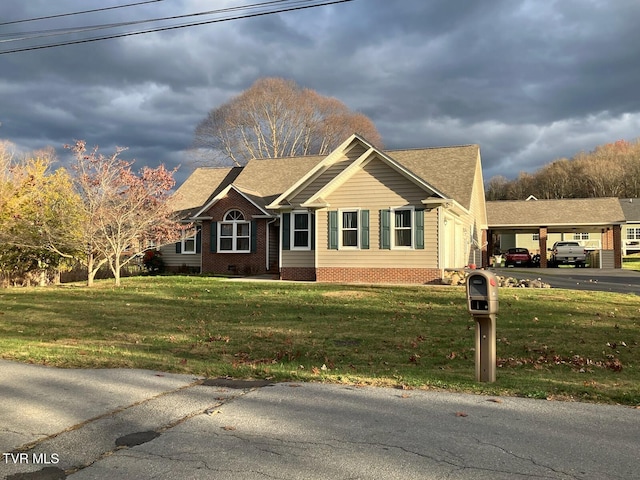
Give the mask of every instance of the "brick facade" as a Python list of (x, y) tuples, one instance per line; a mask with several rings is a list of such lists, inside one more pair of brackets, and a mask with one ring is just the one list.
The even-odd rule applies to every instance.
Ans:
[(241, 253), (211, 252), (211, 232), (212, 222), (219, 222), (223, 220), (226, 213), (231, 210), (240, 210), (247, 221), (251, 221), (253, 215), (263, 215), (264, 213), (232, 188), (227, 196), (219, 200), (203, 215), (212, 217), (212, 221), (203, 221), (202, 228), (202, 273), (234, 274), (247, 275), (262, 274), (267, 272), (267, 259), (266, 238), (267, 220), (262, 218), (256, 219), (252, 226), (257, 228), (256, 236), (257, 246), (255, 253)]
[(387, 283), (391, 284), (395, 283), (410, 284), (441, 284), (442, 273), (440, 269), (430, 268), (359, 268), (337, 267), (321, 267), (316, 270), (316, 280), (320, 282), (329, 282), (346, 283), (350, 282), (365, 283)]
[(312, 267), (282, 267), (280, 277), (282, 280), (301, 281), (316, 281), (316, 269)]

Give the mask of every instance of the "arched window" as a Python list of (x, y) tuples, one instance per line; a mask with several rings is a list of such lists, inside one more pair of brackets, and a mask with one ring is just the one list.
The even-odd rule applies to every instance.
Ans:
[(223, 252), (250, 253), (250, 222), (246, 221), (244, 215), (240, 210), (235, 209), (227, 212), (224, 217), (223, 221), (219, 223), (218, 238), (219, 251)]

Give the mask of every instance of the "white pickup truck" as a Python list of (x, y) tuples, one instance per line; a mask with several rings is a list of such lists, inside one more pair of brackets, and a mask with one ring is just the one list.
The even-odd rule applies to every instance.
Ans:
[(560, 241), (560, 242), (556, 242), (551, 250), (552, 253), (550, 261), (550, 266), (556, 266), (562, 264), (573, 264), (577, 267), (585, 267), (587, 252), (583, 246), (582, 247), (578, 241)]

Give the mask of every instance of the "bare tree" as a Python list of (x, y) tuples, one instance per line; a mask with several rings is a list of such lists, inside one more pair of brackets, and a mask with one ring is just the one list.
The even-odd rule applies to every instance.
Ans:
[(162, 166), (155, 168), (144, 167), (136, 174), (131, 169), (132, 162), (121, 160), (118, 155), (125, 149), (119, 148), (110, 157), (99, 154), (96, 148), (87, 153), (85, 141), (78, 141), (72, 146), (66, 146), (75, 153), (76, 161), (74, 168), (76, 187), (83, 200), (83, 241), (86, 248), (86, 264), (88, 271), (88, 285), (92, 284), (96, 273), (101, 266), (108, 262), (114, 276), (116, 285), (120, 284), (120, 269), (151, 246), (174, 242), (180, 237), (182, 226), (175, 221), (173, 212), (168, 203), (169, 193), (174, 184), (173, 171), (168, 171)]
[(263, 78), (255, 82), (250, 88), (220, 107), (211, 110), (195, 129), (194, 149), (206, 152), (208, 156), (218, 154), (239, 166), (254, 158), (272, 158), (319, 154), (327, 154), (353, 133), (359, 133), (376, 146), (382, 146), (381, 137), (372, 122), (363, 114), (350, 111), (346, 105), (334, 98), (322, 96), (313, 90), (299, 87), (294, 81), (280, 78)]

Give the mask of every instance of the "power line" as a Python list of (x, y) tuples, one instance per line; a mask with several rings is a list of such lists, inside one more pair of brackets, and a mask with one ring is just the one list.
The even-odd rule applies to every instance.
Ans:
[(159, 2), (165, 0), (148, 0), (146, 1), (123, 5), (102, 8), (69, 13), (52, 15), (48, 16), (38, 17), (27, 19), (18, 20), (0, 23), (0, 26), (10, 25), (14, 24), (30, 22), (43, 20), (77, 15), (91, 13), (130, 7)]
[[(0, 51), (0, 55), (72, 45), (119, 38), (171, 30), (235, 20), (262, 16), (330, 5), (350, 2), (354, 0), (337, 0), (325, 1), (308, 5), (298, 5), (301, 3), (307, 3), (314, 0), (300, 0), (296, 2), (292, 2), (289, 0), (274, 0), (269, 2), (265, 2), (239, 7), (232, 7), (210, 12), (202, 12), (194, 14), (184, 15), (134, 22), (123, 22), (119, 24), (112, 24), (115, 26), (125, 26), (156, 21), (170, 20), (208, 14), (250, 9), (254, 9), (258, 7), (263, 7), (267, 5), (288, 2), (294, 6), (276, 9), (224, 18), (220, 18), (199, 22), (194, 22), (185, 24), (153, 28), (146, 30), (122, 33), (55, 43), (12, 49), (10, 50)], [(96, 26), (95, 29), (104, 28), (111, 28), (106, 25), (101, 26)], [(69, 31), (65, 33), (73, 33), (75, 32)]]
[[(199, 16), (219, 14), (242, 10), (256, 9), (270, 5), (297, 1), (295, 0), (273, 0), (259, 3), (213, 10), (189, 14), (178, 15), (141, 20), (115, 23), (76, 27), (60, 29), (40, 30), (27, 33), (12, 33), (0, 34), (0, 37), (8, 37), (8, 40), (0, 40), (0, 43), (28, 40), (39, 38), (91, 31), (137, 25), (148, 23), (159, 22)], [(297, 0), (298, 4), (315, 0)], [(15, 37), (15, 35), (23, 35), (19, 37)], [(43, 18), (53, 18), (51, 17), (40, 17)], [(85, 12), (75, 12), (79, 14)], [(64, 14), (67, 15), (75, 15), (73, 14)]]

